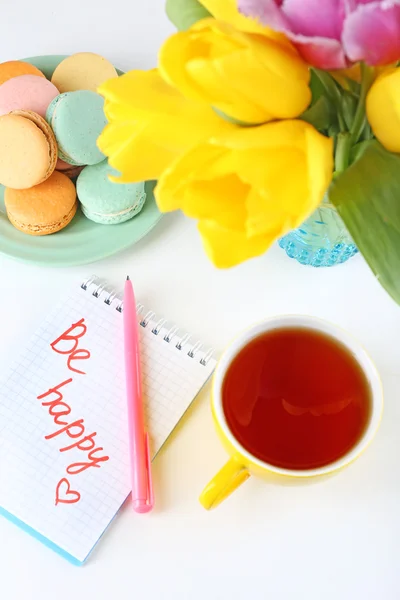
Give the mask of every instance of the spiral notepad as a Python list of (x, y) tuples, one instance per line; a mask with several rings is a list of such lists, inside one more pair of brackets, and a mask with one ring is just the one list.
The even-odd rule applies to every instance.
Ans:
[[(46, 317), (9, 373), (0, 389), (0, 512), (76, 564), (83, 563), (130, 492), (130, 479), (123, 348), (122, 299), (96, 278), (90, 278), (71, 293)], [(142, 372), (145, 413), (154, 457), (211, 374), (215, 365), (211, 351), (204, 348), (200, 342), (191, 343), (191, 337), (138, 305), (138, 318), (140, 323)]]

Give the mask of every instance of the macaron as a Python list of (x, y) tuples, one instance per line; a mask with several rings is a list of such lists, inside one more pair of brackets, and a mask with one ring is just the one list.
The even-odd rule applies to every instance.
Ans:
[(56, 233), (67, 226), (75, 216), (77, 208), (76, 191), (75, 187), (68, 177), (58, 172), (54, 172), (49, 179), (42, 183), (29, 189), (21, 190), (6, 188), (5, 195), (5, 204), (9, 220), (17, 229), (29, 235), (40, 236)]
[(48, 107), (52, 100), (59, 95), (59, 91), (51, 82), (44, 78), (33, 75), (22, 75), (8, 80), (0, 86), (0, 116), (19, 109), (32, 111), (44, 118)]
[(0, 183), (8, 187), (18, 189), (26, 189), (45, 181), (54, 171), (57, 159), (57, 144), (51, 129), (45, 120), (34, 112), (21, 110), (0, 116)]
[(54, 72), (51, 80), (54, 85), (59, 89), (61, 93), (80, 90), (90, 90), (96, 92), (99, 86), (109, 79), (114, 78), (118, 76), (116, 69), (110, 62), (101, 56), (94, 53), (85, 52), (81, 53), (77, 53), (63, 60), (57, 67)]
[(58, 159), (56, 165), (56, 171), (60, 171), (66, 175), (71, 179), (75, 179), (80, 173), (84, 167), (82, 166), (74, 166), (65, 162), (60, 159)]
[(5, 194), (5, 190), (6, 188), (4, 186), (0, 185), (0, 213), (6, 213), (4, 196)]
[(146, 199), (143, 182), (134, 184), (121, 184), (110, 181), (109, 177), (120, 175), (116, 170), (109, 166), (105, 159), (102, 163), (84, 168), (77, 180), (77, 194), (82, 206), (82, 211), (88, 219), (101, 224), (118, 224), (126, 221), (137, 215), (142, 209)]
[(103, 161), (106, 156), (97, 148), (97, 139), (107, 123), (104, 111), (104, 99), (98, 94), (92, 91), (83, 90), (72, 92), (64, 93), (56, 97), (50, 104), (46, 112), (46, 119), (53, 131), (57, 141), (59, 158), (68, 163), (76, 166), (85, 165), (93, 165)]
[(9, 61), (0, 63), (0, 85), (6, 81), (12, 78), (23, 75), (29, 74), (45, 78), (45, 75), (36, 67), (30, 64), (23, 61)]

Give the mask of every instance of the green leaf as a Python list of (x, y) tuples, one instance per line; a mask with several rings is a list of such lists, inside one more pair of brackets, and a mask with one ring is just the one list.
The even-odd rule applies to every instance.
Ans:
[(332, 103), (335, 107), (336, 112), (340, 131), (346, 131), (346, 125), (342, 113), (342, 94), (344, 90), (328, 72), (317, 69), (313, 69), (314, 72), (320, 81), (324, 89), (324, 93)]
[(169, 19), (177, 28), (179, 30), (185, 30), (189, 29), (191, 25), (204, 18), (211, 17), (211, 14), (202, 5), (198, 0), (166, 0), (166, 12)]
[(371, 128), (370, 125), (366, 119), (365, 120), (365, 124), (360, 136), (360, 140), (370, 140), (374, 138), (373, 133)]
[(326, 96), (320, 96), (316, 103), (314, 104), (302, 114), (299, 118), (313, 125), (317, 129), (321, 131), (326, 130), (333, 124), (337, 122), (335, 110), (331, 103)]
[(350, 158), (351, 146), (351, 138), (349, 132), (340, 132), (337, 136), (336, 141), (334, 158), (335, 156), (335, 172), (338, 173), (345, 171), (348, 167)]
[(334, 123), (330, 125), (328, 129), (328, 137), (335, 137), (340, 132), (340, 128), (338, 124), (339, 123)]
[(312, 72), (316, 75), (324, 89), (325, 93), (328, 95), (338, 108), (340, 107), (341, 94), (340, 90), (342, 89), (335, 80), (328, 72), (317, 69), (313, 69)]
[(397, 303), (400, 304), (400, 156), (387, 151), (375, 140), (365, 150), (359, 159), (333, 181), (329, 191), (330, 201), (335, 205), (347, 228), (365, 259), (381, 284)]
[(341, 98), (341, 110), (347, 129), (350, 130), (353, 122), (357, 107), (358, 103), (358, 99), (350, 92), (343, 90)]
[(357, 95), (361, 94), (360, 93), (361, 88), (361, 84), (355, 81), (350, 78), (346, 77), (345, 79), (350, 90)]
[(311, 68), (310, 71), (311, 75), (310, 80), (310, 87), (312, 94), (312, 101), (311, 105), (315, 104), (318, 100), (325, 92), (325, 88), (322, 83), (315, 70), (315, 69)]
[(367, 149), (369, 147), (376, 144), (375, 140), (366, 140), (358, 143), (351, 149), (350, 158), (350, 162), (352, 163), (360, 159), (364, 153)]

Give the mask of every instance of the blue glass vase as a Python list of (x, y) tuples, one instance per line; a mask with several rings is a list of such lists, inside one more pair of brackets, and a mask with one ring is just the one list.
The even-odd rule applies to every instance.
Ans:
[(326, 267), (340, 264), (348, 260), (358, 252), (358, 250), (334, 206), (333, 206), (326, 197), (320, 206), (299, 228), (294, 230), (279, 240), (280, 247), (284, 249), (288, 256), (295, 259), (302, 264), (317, 267)]

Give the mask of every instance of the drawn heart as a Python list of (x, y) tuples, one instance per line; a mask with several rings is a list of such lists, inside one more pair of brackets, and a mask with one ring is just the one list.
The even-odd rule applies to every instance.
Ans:
[(69, 482), (67, 478), (62, 478), (58, 483), (56, 489), (56, 496), (55, 503), (56, 507), (59, 503), (71, 504), (75, 503), (79, 501), (81, 497), (80, 493), (78, 491), (72, 490)]

